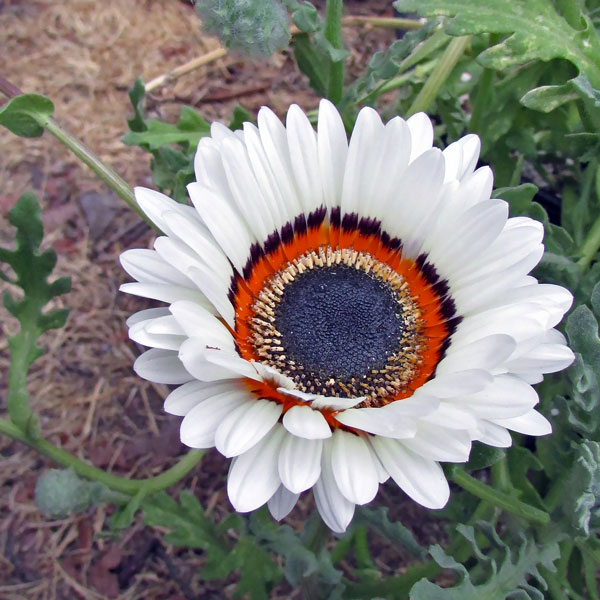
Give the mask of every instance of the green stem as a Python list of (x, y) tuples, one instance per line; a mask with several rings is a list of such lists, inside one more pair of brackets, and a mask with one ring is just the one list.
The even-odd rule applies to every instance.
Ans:
[[(600, 215), (593, 224), (579, 250), (580, 258), (577, 263), (582, 270), (586, 270), (589, 266), (596, 255), (600, 247)], [(600, 168), (598, 164), (598, 159), (592, 159), (586, 170), (585, 177), (584, 175), (586, 191), (590, 194), (594, 179), (600, 180)], [(589, 182), (588, 180), (589, 173)]]
[(119, 174), (106, 164), (90, 150), (80, 141), (64, 129), (51, 117), (46, 120), (40, 119), (39, 124), (43, 127), (85, 164), (132, 209), (138, 213), (149, 225), (158, 231), (155, 226), (151, 223), (138, 205), (132, 190)]
[[(342, 29), (342, 18), (343, 0), (327, 0), (326, 5), (325, 30), (325, 36), (328, 42), (337, 50), (343, 50)], [(334, 61), (330, 59), (329, 69), (328, 90), (328, 97), (334, 104), (338, 104), (342, 98), (344, 77), (344, 60)]]
[(453, 38), (440, 58), (436, 66), (411, 106), (408, 111), (407, 116), (414, 114), (421, 111), (427, 111), (442, 86), (448, 78), (468, 45), (470, 40), (470, 35), (461, 37)]
[(363, 25), (378, 28), (388, 28), (407, 31), (420, 29), (423, 25), (421, 22), (415, 19), (388, 17), (356, 16), (349, 16), (342, 19), (342, 24), (345, 26), (358, 26)]
[(507, 512), (518, 516), (539, 525), (548, 525), (550, 521), (550, 515), (547, 513), (528, 504), (524, 503), (505, 493), (496, 490), (474, 478), (461, 469), (456, 469), (453, 476), (454, 482), (467, 491), (479, 498)]
[(117, 476), (93, 466), (51, 443), (43, 438), (28, 435), (11, 422), (0, 419), (0, 433), (4, 434), (27, 445), (66, 468), (70, 468), (80, 476), (92, 480), (101, 482), (114, 491), (125, 493), (133, 496), (142, 491), (146, 494), (150, 494), (166, 489), (187, 475), (202, 459), (204, 451), (198, 450), (191, 450), (172, 467), (158, 476), (145, 479), (129, 479)]
[(479, 133), (482, 132), (483, 116), (489, 108), (489, 103), (491, 98), (493, 85), (494, 73), (493, 69), (484, 69), (479, 81), (473, 104), (473, 108), (469, 126), (470, 131)]
[(506, 459), (502, 459), (491, 466), (491, 476), (494, 487), (505, 493), (509, 492), (513, 487), (511, 482)]

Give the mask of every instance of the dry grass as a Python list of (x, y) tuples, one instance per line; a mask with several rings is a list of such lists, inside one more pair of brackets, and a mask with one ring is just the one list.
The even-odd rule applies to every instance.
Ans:
[[(5, 245), (13, 236), (3, 216), (22, 192), (33, 187), (42, 203), (47, 236), (44, 243), (56, 248), (59, 258), (56, 274), (71, 276), (74, 290), (55, 304), (70, 306), (67, 327), (43, 336), (48, 352), (35, 364), (28, 387), (45, 437), (95, 464), (124, 476), (146, 477), (164, 470), (182, 450), (178, 437), (178, 420), (163, 415), (160, 406), (168, 389), (141, 380), (132, 373), (131, 365), (139, 350), (128, 339), (124, 321), (128, 315), (150, 303), (117, 293), (124, 276), (118, 264), (118, 255), (124, 248), (151, 244), (151, 233), (49, 135), (24, 141), (0, 129), (0, 244)], [(66, 0), (62, 2), (0, 0), (0, 73), (24, 91), (46, 94), (55, 102), (57, 119), (132, 183), (150, 185), (148, 155), (120, 143), (129, 109), (127, 90), (139, 74), (149, 80), (217, 46), (215, 40), (202, 38), (192, 7), (177, 0)], [(50, 463), (20, 445), (0, 437), (0, 600), (53, 600), (72, 598), (133, 600), (137, 599), (231, 598), (232, 582), (208, 584), (199, 578), (202, 553), (164, 548), (159, 531), (144, 529), (139, 522), (118, 537), (106, 536), (110, 508), (102, 507), (62, 520), (49, 521), (40, 516), (33, 502), (35, 480)], [(227, 56), (153, 93), (147, 105), (153, 115), (167, 119), (175, 118), (182, 102), (194, 105), (209, 119), (227, 118), (238, 101), (252, 112), (265, 103), (281, 114), (293, 100), (310, 109), (317, 101), (285, 53), (260, 64)], [(227, 464), (215, 452), (184, 482), (219, 518), (230, 510), (223, 487)], [(2, 307), (0, 319), (0, 412), (6, 409), (5, 381), (8, 370), (7, 337), (17, 326)], [(348, 32), (357, 65), (376, 47), (389, 42), (391, 33)], [(353, 13), (379, 13), (388, 2), (354, 3)], [(313, 504), (309, 494), (292, 516), (298, 526)], [(423, 540), (437, 535), (435, 529), (423, 522), (414, 529)], [(398, 552), (382, 563), (390, 573), (401, 566)], [(386, 488), (382, 496), (399, 510), (399, 493)], [(423, 512), (411, 504), (405, 507), (416, 524), (422, 521)], [(294, 593), (282, 586), (272, 598), (293, 598)]]

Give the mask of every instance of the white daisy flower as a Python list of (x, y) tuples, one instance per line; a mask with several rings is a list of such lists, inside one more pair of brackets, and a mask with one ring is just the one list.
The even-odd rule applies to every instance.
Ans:
[(200, 142), (195, 159), (196, 182), (187, 187), (194, 207), (181, 205), (154, 190), (136, 189), (138, 204), (165, 234), (155, 240), (154, 250), (128, 250), (120, 257), (125, 270), (137, 281), (120, 287), (125, 292), (161, 301), (169, 306), (140, 311), (128, 320), (130, 338), (152, 348), (135, 360), (135, 372), (152, 382), (179, 385), (166, 399), (165, 411), (182, 417), (181, 441), (192, 448), (215, 448), (232, 460), (227, 487), (231, 504), (242, 513), (267, 504), (275, 519), (285, 518), (302, 492), (312, 488), (318, 510), (330, 529), (342, 533), (351, 521), (356, 504), (369, 503), (389, 476), (415, 501), (431, 509), (445, 506), (450, 489), (438, 461), (466, 462), (474, 439), (500, 448), (511, 445), (509, 430), (532, 435), (549, 434), (551, 424), (534, 409), (539, 399), (531, 385), (572, 363), (573, 355), (556, 327), (573, 300), (566, 288), (540, 283), (528, 274), (543, 255), (543, 225), (526, 217), (508, 218), (508, 203), (490, 197), (494, 177), (487, 166), (475, 170), (480, 148), (479, 137), (469, 134), (443, 151), (432, 147), (433, 127), (424, 113), (383, 123), (372, 108), (361, 110), (349, 143), (340, 116), (329, 101), (321, 101), (316, 133), (299, 106), (290, 106), (285, 127), (267, 107), (258, 112), (258, 127), (248, 123), (236, 133), (217, 123)]

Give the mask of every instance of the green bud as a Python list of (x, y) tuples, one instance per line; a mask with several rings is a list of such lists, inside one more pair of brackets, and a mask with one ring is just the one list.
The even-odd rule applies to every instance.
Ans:
[(195, 8), (202, 20), (203, 28), (208, 34), (217, 36), (224, 45), (229, 49), (253, 56), (268, 57), (278, 50), (286, 47), (290, 39), (288, 16), (286, 9), (276, 0), (196, 0)]

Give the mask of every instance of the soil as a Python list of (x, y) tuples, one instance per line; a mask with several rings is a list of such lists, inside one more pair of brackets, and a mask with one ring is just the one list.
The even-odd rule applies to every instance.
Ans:
[[(69, 275), (73, 290), (54, 304), (71, 308), (66, 327), (42, 336), (47, 352), (34, 364), (29, 381), (30, 399), (45, 437), (69, 451), (118, 475), (140, 478), (160, 474), (186, 452), (178, 440), (179, 419), (163, 414), (162, 402), (169, 389), (137, 378), (130, 366), (142, 349), (128, 339), (125, 318), (150, 303), (118, 292), (119, 285), (128, 279), (117, 262), (123, 249), (150, 246), (153, 236), (150, 230), (52, 137), (21, 139), (0, 129), (0, 246), (10, 244), (14, 236), (5, 215), (23, 191), (34, 190), (43, 208), (45, 242), (59, 254), (56, 275)], [(57, 120), (124, 176), (130, 184), (151, 186), (148, 155), (121, 142), (130, 108), (127, 91), (139, 75), (149, 80), (215, 48), (219, 42), (202, 34), (197, 17), (188, 2), (149, 0), (45, 0), (0, 0), (0, 74), (24, 91), (45, 94), (55, 102)], [(33, 501), (36, 479), (54, 464), (18, 443), (0, 437), (0, 600), (60, 600), (73, 598), (135, 600), (232, 598), (236, 576), (224, 582), (204, 582), (198, 574), (204, 559), (201, 551), (174, 549), (164, 541), (164, 530), (144, 527), (138, 517), (132, 527), (117, 535), (107, 533), (111, 507), (104, 505), (59, 521), (41, 516)], [(311, 110), (318, 100), (286, 51), (262, 62), (228, 55), (154, 91), (147, 102), (151, 116), (174, 121), (182, 104), (194, 105), (207, 119), (227, 121), (238, 102), (255, 115), (260, 105), (269, 105), (281, 116), (292, 101)], [(228, 462), (216, 452), (209, 452), (199, 466), (177, 487), (191, 490), (218, 520), (231, 511), (224, 487)], [(390, 517), (401, 520), (424, 545), (444, 538), (439, 524), (391, 484), (383, 486), (376, 503), (390, 507)], [(349, 73), (358, 72), (376, 49), (384, 48), (395, 39), (393, 31), (345, 28), (345, 41), (351, 51)], [(17, 330), (16, 321), (0, 308), (0, 413), (6, 412), (6, 383), (9, 363), (7, 337)], [(382, 574), (400, 573), (407, 566), (407, 556), (375, 536), (370, 541)], [(346, 2), (346, 14), (392, 15), (388, 0)], [(312, 495), (305, 494), (286, 522), (299, 531), (313, 507)], [(298, 592), (281, 583), (271, 598), (298, 598)]]

